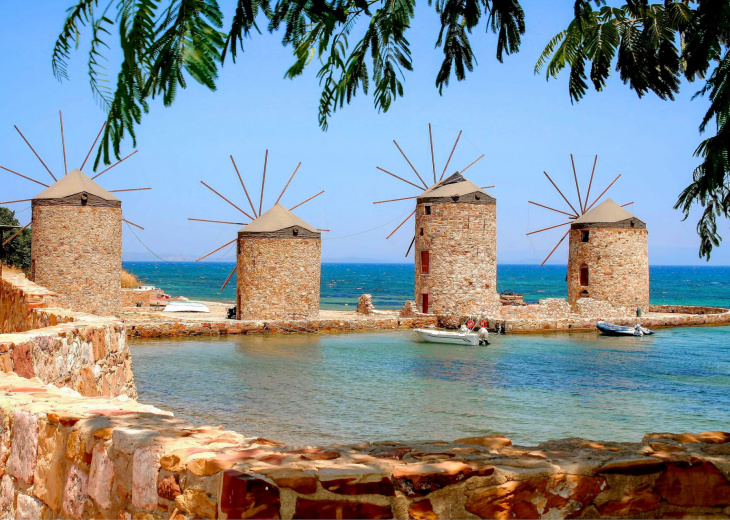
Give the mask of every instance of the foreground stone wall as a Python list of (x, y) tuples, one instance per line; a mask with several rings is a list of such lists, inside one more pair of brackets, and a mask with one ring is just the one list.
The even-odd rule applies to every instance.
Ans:
[(697, 434), (649, 434), (637, 443), (598, 442), (575, 438), (546, 442), (533, 447), (515, 446), (504, 436), (472, 437), (453, 441), (373, 442), (325, 447), (287, 446), (270, 440), (209, 427), (197, 428), (162, 411), (125, 399), (89, 399), (13, 375), (0, 374), (0, 415), (2, 422), (0, 469), (0, 517), (5, 518), (404, 518), (423, 519), (446, 518), (725, 518), (730, 514), (730, 433), (712, 432)]
[(243, 320), (300, 319), (316, 319), (319, 314), (321, 257), (321, 238), (254, 238), (239, 238), (239, 250), (237, 258), (237, 318)]
[[(499, 304), (496, 281), (497, 226), (496, 213), (496, 204), (490, 196), (491, 203), (419, 203), (416, 208), (415, 247), (415, 301), (423, 313), (422, 294), (429, 294), (429, 313), (440, 315), (477, 313), (493, 304)], [(429, 274), (422, 274), (421, 251), (429, 251)], [(430, 208), (430, 214), (426, 214), (426, 207)]]
[[(569, 254), (567, 278), (568, 284), (568, 300), (572, 307), (576, 305), (584, 291), (593, 299), (608, 302), (617, 307), (641, 308), (644, 313), (649, 311), (650, 284), (648, 252), (648, 230), (637, 228), (616, 228), (602, 227), (586, 229), (571, 229), (569, 233)], [(588, 267), (588, 286), (581, 286), (581, 267)], [(584, 230), (589, 233), (589, 242), (581, 242), (581, 234)]]
[[(3, 275), (0, 279), (0, 291), (4, 296), (0, 311), (0, 321), (3, 325), (0, 335), (0, 372), (14, 372), (26, 378), (37, 378), (44, 383), (72, 389), (86, 396), (114, 396), (123, 395), (134, 398), (137, 394), (132, 369), (132, 363), (123, 322), (113, 318), (105, 318), (63, 309), (45, 308), (56, 299), (49, 291), (27, 280), (22, 276)], [(35, 303), (25, 303), (36, 299), (42, 300)]]
[(121, 310), (121, 288), (122, 212), (121, 207), (53, 205), (39, 205), (33, 202), (32, 252), (32, 277), (35, 282), (57, 293), (59, 306), (77, 311), (100, 315), (118, 315)]

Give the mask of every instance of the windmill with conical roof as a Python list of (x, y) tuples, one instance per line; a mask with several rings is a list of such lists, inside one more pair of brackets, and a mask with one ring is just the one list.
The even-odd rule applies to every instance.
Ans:
[[(152, 188), (138, 188), (107, 191), (94, 180), (136, 153), (135, 151), (91, 178), (82, 171), (95, 147), (104, 126), (97, 136), (80, 168), (68, 172), (62, 115), (59, 111), (64, 164), (64, 175), (57, 179), (16, 125), (15, 128), (55, 182), (49, 185), (5, 167), (0, 168), (45, 187), (43, 191), (32, 198), (0, 203), (5, 204), (31, 201), (33, 219), (23, 228), (32, 227), (31, 260), (31, 276), (35, 282), (58, 293), (58, 305), (78, 311), (104, 315), (119, 314), (121, 310), (122, 222), (142, 228), (122, 217), (121, 201), (113, 193), (146, 190)], [(3, 243), (10, 242), (21, 230)]]
[(203, 185), (251, 220), (247, 223), (193, 218), (188, 220), (238, 225), (243, 225), (234, 239), (197, 260), (201, 260), (233, 243), (237, 243), (237, 263), (220, 290), (225, 288), (235, 272), (237, 279), (236, 318), (244, 320), (257, 319), (316, 319), (319, 315), (321, 259), (321, 232), (326, 230), (315, 228), (296, 215), (292, 211), (322, 194), (324, 190), (287, 209), (280, 202), (301, 164), (299, 163), (272, 207), (263, 212), (264, 192), (268, 159), (268, 149), (265, 158), (258, 212), (251, 199), (234, 159), (230, 157), (251, 209), (251, 214), (245, 211), (206, 183), (201, 181)]
[(460, 131), (440, 176), (437, 178), (431, 126), (429, 123), (429, 138), (433, 176), (433, 182), (429, 187), (395, 140), (396, 146), (418, 178), (422, 187), (379, 167), (378, 169), (418, 189), (420, 193), (416, 196), (375, 202), (375, 204), (411, 199), (416, 199), (416, 209), (389, 235), (388, 239), (415, 214), (415, 235), (405, 255), (415, 246), (415, 300), (420, 312), (444, 315), (464, 315), (487, 312), (498, 306), (496, 254), (497, 244), (496, 199), (485, 190), (472, 182), (463, 176), (464, 172), (483, 158), (484, 154), (464, 168), (446, 177), (446, 173), (461, 135)]
[(569, 216), (568, 222), (528, 233), (530, 235), (569, 225), (570, 227), (540, 265), (545, 264), (565, 238), (569, 236), (569, 247), (567, 281), (569, 302), (573, 309), (581, 298), (591, 298), (609, 303), (616, 307), (638, 308), (645, 312), (649, 310), (648, 232), (645, 223), (624, 208), (634, 202), (620, 205), (609, 198), (595, 206), (621, 176), (621, 173), (589, 205), (589, 199), (598, 157), (595, 157), (586, 196), (582, 198), (572, 153), (571, 157), (579, 211), (574, 207), (545, 171), (545, 175), (567, 205), (564, 211), (530, 201), (528, 203)]

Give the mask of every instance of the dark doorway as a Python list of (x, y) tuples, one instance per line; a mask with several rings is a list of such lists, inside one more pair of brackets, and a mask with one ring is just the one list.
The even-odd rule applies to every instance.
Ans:
[(589, 271), (587, 266), (584, 266), (580, 268), (580, 285), (583, 286), (588, 286), (589, 284)]
[(430, 258), (429, 251), (421, 251), (421, 274), (429, 274), (430, 270)]
[(429, 312), (429, 294), (424, 293), (423, 295), (422, 293), (422, 313), (426, 314), (427, 313)]

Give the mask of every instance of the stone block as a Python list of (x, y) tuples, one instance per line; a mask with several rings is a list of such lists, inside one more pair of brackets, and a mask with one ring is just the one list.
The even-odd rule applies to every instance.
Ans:
[(684, 507), (713, 507), (730, 505), (730, 483), (723, 473), (712, 463), (703, 461), (695, 463), (683, 462), (668, 464), (666, 471), (661, 474), (656, 482), (656, 489), (663, 499), (672, 505)]
[(63, 433), (59, 429), (58, 425), (42, 422), (39, 429), (38, 454), (38, 462), (35, 469), (33, 494), (47, 504), (55, 512), (60, 512), (63, 498), (62, 492), (63, 486), (63, 468), (65, 449)]
[(88, 476), (75, 465), (71, 465), (68, 472), (64, 488), (63, 509), (66, 513), (73, 518), (82, 518), (84, 515), (84, 506), (87, 498), (88, 480)]
[[(183, 494), (176, 496), (175, 501), (176, 507), (183, 511), (194, 516), (204, 518), (216, 518), (216, 505), (204, 491), (197, 489), (187, 489)], [(218, 518), (226, 518), (219, 515)], [(244, 517), (233, 517), (236, 518), (246, 518)], [(269, 517), (260, 517), (264, 519)]]
[(29, 484), (33, 483), (34, 472), (37, 460), (38, 438), (38, 432), (39, 428), (38, 417), (24, 410), (16, 410), (14, 414), (12, 446), (10, 457), (8, 463), (8, 472), (13, 476)]
[(89, 478), (88, 495), (103, 509), (108, 509), (111, 505), (111, 496), (112, 484), (115, 472), (115, 466), (113, 460), (109, 457), (105, 443), (99, 442), (93, 447)]
[(293, 517), (295, 519), (390, 519), (394, 517), (390, 506), (384, 506), (366, 502), (359, 502), (328, 500), (311, 500), (298, 497), (296, 501), (295, 510)]
[(160, 466), (160, 458), (162, 451), (162, 447), (158, 446), (145, 446), (137, 449), (134, 453), (132, 474), (133, 478), (132, 487), (132, 503), (137, 507), (151, 511), (156, 510), (158, 501), (157, 483)]
[(220, 519), (237, 518), (245, 519), (252, 518), (269, 518), (276, 519), (280, 518), (280, 506), (279, 489), (273, 484), (257, 477), (234, 470), (223, 471), (220, 481), (220, 487), (218, 499), (218, 511)]
[(158, 495), (162, 498), (170, 500), (175, 500), (177, 496), (181, 494), (181, 489), (179, 484), (178, 479), (175, 475), (169, 475), (161, 480), (158, 485), (157, 490)]
[(19, 494), (17, 498), (17, 506), (15, 512), (15, 520), (37, 520), (43, 518), (43, 503), (37, 499), (24, 494)]

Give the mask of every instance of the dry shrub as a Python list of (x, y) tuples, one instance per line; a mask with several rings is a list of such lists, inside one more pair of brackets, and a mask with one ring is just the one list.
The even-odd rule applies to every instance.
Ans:
[(122, 268), (121, 277), (121, 282), (122, 288), (133, 289), (139, 288), (141, 284), (137, 276), (123, 269)]

